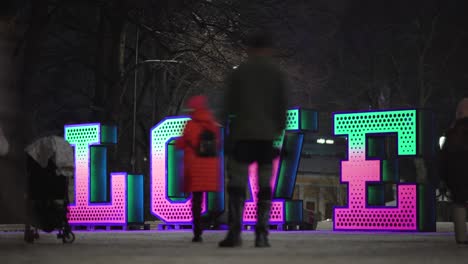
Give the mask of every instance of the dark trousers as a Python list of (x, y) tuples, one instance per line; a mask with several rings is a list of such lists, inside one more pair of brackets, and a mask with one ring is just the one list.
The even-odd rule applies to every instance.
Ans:
[(193, 192), (192, 195), (192, 206), (193, 226), (193, 230), (194, 236), (201, 236), (203, 231), (201, 220), (202, 203), (203, 197), (203, 192)]
[(259, 191), (257, 194), (257, 216), (256, 233), (266, 233), (268, 230), (268, 225), (271, 203), (271, 195), (272, 191), (270, 183), (272, 172), (272, 162), (275, 152), (273, 148), (273, 142), (268, 140), (250, 140), (248, 141), (239, 141), (235, 143), (233, 147), (232, 158), (230, 158), (228, 165), (228, 172), (229, 212), (230, 232), (234, 235), (238, 235), (241, 231), (243, 210), (248, 180), (248, 168), (251, 163), (257, 162), (258, 166), (258, 179)]

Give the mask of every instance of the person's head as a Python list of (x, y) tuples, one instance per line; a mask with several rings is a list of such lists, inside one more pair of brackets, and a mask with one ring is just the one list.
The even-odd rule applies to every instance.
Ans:
[(463, 118), (468, 117), (468, 97), (465, 97), (458, 103), (456, 111), (456, 118), (457, 120)]
[(192, 112), (198, 110), (207, 109), (208, 107), (208, 101), (206, 96), (200, 95), (190, 97), (186, 104), (186, 108), (187, 107), (189, 112)]
[(273, 53), (273, 45), (274, 47), (273, 40), (273, 36), (268, 31), (260, 30), (262, 31), (257, 31), (250, 34), (248, 36), (245, 41), (245, 43), (247, 47), (247, 52), (249, 55), (264, 56), (271, 56)]

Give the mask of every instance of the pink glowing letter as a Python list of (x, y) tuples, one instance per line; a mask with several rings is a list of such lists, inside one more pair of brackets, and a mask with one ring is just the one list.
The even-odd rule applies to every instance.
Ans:
[[(174, 117), (172, 118), (167, 118), (155, 126), (151, 131), (151, 212), (166, 223), (175, 224), (191, 223), (192, 219), (191, 210), (191, 200), (187, 199), (183, 201), (170, 201), (167, 194), (167, 144), (173, 139), (182, 135), (185, 126), (189, 118), (185, 117)], [(256, 200), (246, 202), (245, 206), (244, 221), (249, 222), (256, 222)], [(272, 207), (272, 222), (283, 222), (283, 206), (284, 202), (280, 201), (274, 201)], [(258, 191), (257, 185), (256, 170), (255, 164), (250, 167), (250, 181), (254, 195)], [(277, 159), (274, 163), (274, 173), (278, 165)], [(203, 213), (206, 209), (206, 202), (203, 202)]]
[[(168, 164), (167, 144), (173, 139), (181, 136), (186, 123), (190, 119), (187, 117), (171, 117), (164, 120), (151, 129), (151, 135), (151, 207), (151, 212), (165, 222), (172, 224), (188, 223), (192, 222), (191, 207), (190, 199), (175, 202), (168, 199), (167, 162)], [(299, 109), (290, 109), (286, 115), (286, 131), (298, 131), (315, 130), (315, 112), (311, 111), (303, 111)], [(245, 202), (243, 219), (244, 223), (256, 223), (256, 215), (258, 186), (257, 165), (254, 163), (249, 166), (249, 175), (245, 175), (249, 180), (250, 191), (252, 199)], [(270, 223), (284, 223), (285, 219), (284, 200), (278, 199), (272, 202), (270, 218)], [(272, 190), (276, 185), (276, 179), (279, 162), (279, 158), (273, 161), (272, 178)], [(283, 135), (274, 142), (275, 147), (281, 148), (282, 145)], [(206, 203), (203, 202), (203, 207), (205, 211)]]
[(65, 126), (65, 138), (75, 149), (75, 204), (69, 205), (69, 224), (126, 224), (126, 173), (111, 173), (111, 191), (110, 195), (111, 199), (111, 203), (90, 203), (90, 169), (94, 162), (90, 158), (90, 146), (103, 144), (102, 140), (103, 136), (101, 132), (103, 127), (99, 124), (82, 124), (78, 125), (73, 125)]
[[(174, 118), (167, 118), (162, 121), (151, 129), (151, 142), (150, 146), (151, 154), (150, 166), (151, 174), (151, 212), (156, 216), (166, 223), (178, 224), (191, 223), (192, 219), (191, 208), (191, 200), (187, 199), (183, 201), (174, 202), (169, 200), (167, 193), (167, 186), (168, 182), (167, 177), (167, 144), (173, 139), (181, 136), (186, 124), (190, 119), (186, 117), (176, 117)], [(205, 212), (205, 201), (203, 203), (202, 211)]]
[(381, 160), (366, 160), (366, 136), (373, 134), (385, 134), (392, 133), (397, 134), (398, 155), (416, 155), (416, 110), (403, 110), (399, 111), (366, 112), (342, 114), (334, 114), (334, 135), (346, 135), (348, 139), (348, 161), (342, 161), (341, 168), (341, 181), (348, 183), (348, 205), (344, 207), (335, 207), (334, 212), (334, 230), (366, 230), (417, 231), (417, 200), (415, 184), (398, 184), (397, 193), (397, 205), (393, 207), (369, 207), (366, 200), (367, 182), (381, 182)]

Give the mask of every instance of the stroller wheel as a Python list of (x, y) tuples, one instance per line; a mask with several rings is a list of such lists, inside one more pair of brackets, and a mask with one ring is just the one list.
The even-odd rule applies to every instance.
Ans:
[(62, 235), (62, 239), (63, 243), (73, 243), (75, 239), (75, 236), (73, 232), (71, 231), (67, 232), (64, 232)]

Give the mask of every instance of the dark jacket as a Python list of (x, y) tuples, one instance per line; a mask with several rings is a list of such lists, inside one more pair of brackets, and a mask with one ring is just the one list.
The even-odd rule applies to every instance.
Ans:
[(229, 127), (230, 140), (234, 141), (245, 140), (273, 140), (280, 136), (285, 127), (286, 111), (286, 86), (285, 77), (282, 71), (267, 57), (254, 57), (249, 58), (246, 62), (240, 65), (227, 79), (227, 89), (225, 99), (225, 107), (222, 118), (224, 122), (228, 116), (233, 115), (235, 117)]
[(468, 117), (456, 121), (455, 125), (446, 132), (446, 139), (440, 155), (440, 173), (441, 178), (447, 185), (452, 195), (452, 198), (455, 203), (463, 203), (468, 201)]

